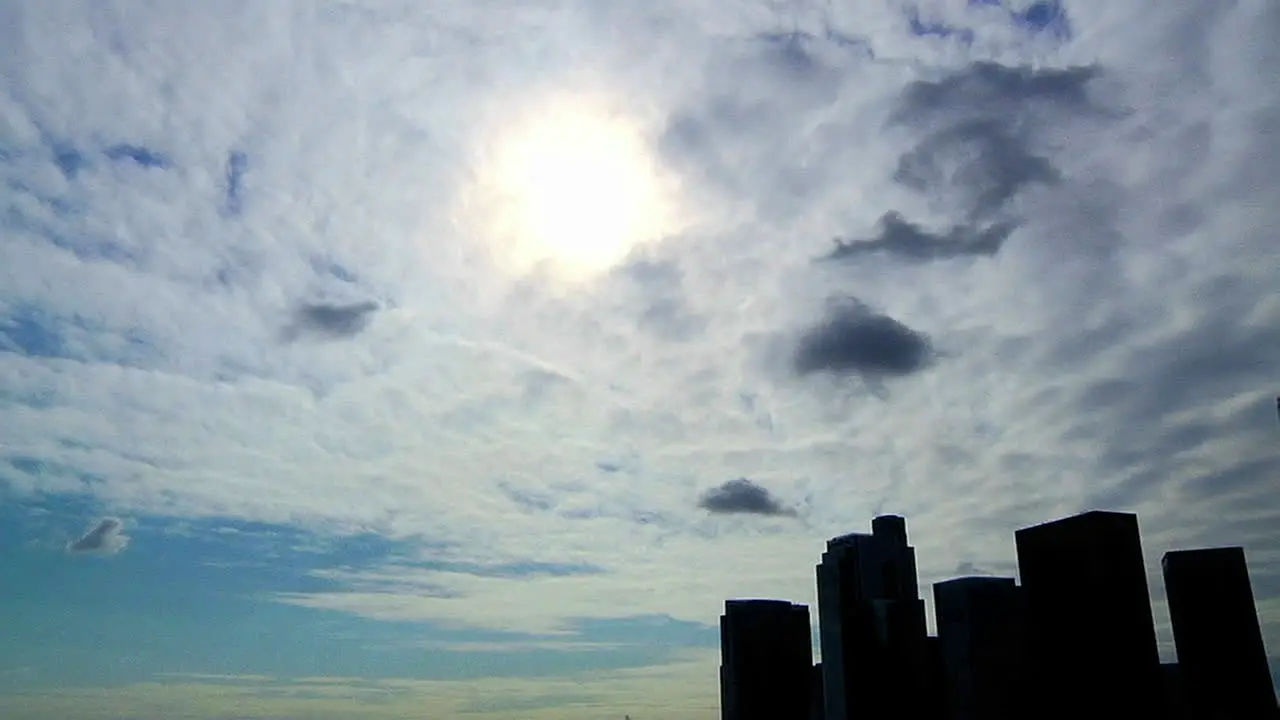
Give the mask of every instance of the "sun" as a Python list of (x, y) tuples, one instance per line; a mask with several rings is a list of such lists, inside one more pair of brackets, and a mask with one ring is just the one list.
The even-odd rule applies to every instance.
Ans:
[(590, 278), (618, 264), (637, 246), (660, 238), (671, 229), (672, 218), (670, 184), (655, 159), (640, 123), (582, 97), (562, 97), (531, 105), (519, 118), (495, 128), (492, 140), (485, 145), (470, 198), (470, 214), (499, 263), (514, 274), (544, 271), (562, 281), (578, 281)]

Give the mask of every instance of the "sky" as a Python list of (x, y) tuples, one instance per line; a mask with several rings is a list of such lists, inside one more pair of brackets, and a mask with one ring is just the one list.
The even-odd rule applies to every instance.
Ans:
[(730, 596), (815, 601), (814, 567), (828, 537), (866, 529), (878, 512), (906, 515), (923, 586), (961, 574), (1016, 574), (1013, 530), (1090, 508), (1139, 514), (1163, 658), (1174, 658), (1158, 562), (1168, 549), (1243, 544), (1274, 669), (1280, 669), (1280, 432), (1275, 407), (1280, 365), (1280, 183), (1279, 5), (1271, 0), (1152, 2), (625, 0), (337, 0), (193, 3), (152, 1), (0, 0), (0, 717), (24, 719), (533, 718), (717, 718), (718, 616)]

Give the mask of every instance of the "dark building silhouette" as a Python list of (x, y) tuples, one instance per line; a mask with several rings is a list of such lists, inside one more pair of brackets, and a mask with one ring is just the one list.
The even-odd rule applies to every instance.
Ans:
[(720, 672), (722, 720), (880, 720), (890, 718), (1118, 720), (1161, 717), (1170, 720), (1280, 720), (1280, 715), (1243, 550), (1239, 546), (1170, 552), (1161, 561), (1179, 662), (1160, 664), (1138, 523), (1132, 513), (1092, 511), (1018, 530), (1015, 535), (1021, 586), (1011, 577), (962, 577), (933, 584), (938, 635), (927, 636), (924, 603), (919, 595), (915, 551), (908, 543), (905, 519), (890, 514), (873, 518), (871, 534), (853, 533), (830, 539), (816, 569), (822, 662), (814, 664), (809, 608), (779, 600), (728, 600), (720, 620), (722, 657)]
[(812, 640), (808, 607), (780, 600), (726, 600), (724, 615), (720, 617), (722, 662), (720, 670), (722, 720), (807, 720), (810, 715), (812, 667), (813, 663)]
[(1018, 530), (1015, 534), (1018, 561), (1028, 612), (1028, 650), (1031, 663), (1034, 705), (1025, 709), (1021, 716), (1102, 720), (1159, 717), (1164, 713), (1160, 665), (1137, 517), (1129, 513), (1094, 511)]
[(927, 636), (926, 641), (926, 658), (924, 683), (926, 695), (926, 700), (922, 717), (933, 718), (948, 718), (948, 693), (946, 677), (947, 667), (940, 639), (936, 636)]
[(1237, 546), (1168, 552), (1163, 556), (1162, 568), (1177, 653), (1180, 684), (1193, 717), (1220, 720), (1238, 720), (1275, 717), (1277, 703), (1243, 549)]
[(940, 650), (945, 674), (946, 717), (952, 720), (1004, 720), (1023, 716), (1023, 709), (1017, 701), (1023, 685), (1025, 601), (1023, 591), (1012, 578), (994, 577), (963, 577), (933, 584), (934, 604)]
[(1160, 668), (1165, 704), (1169, 711), (1166, 717), (1170, 720), (1194, 720), (1194, 716), (1191, 714), (1185, 694), (1180, 670), (1177, 662), (1173, 663), (1162, 663)]
[(849, 534), (829, 540), (817, 572), (820, 628), (826, 720), (875, 720), (892, 717), (918, 717), (927, 707), (924, 689), (926, 670), (926, 626), (924, 604), (919, 595), (914, 549), (908, 544), (904, 518), (888, 515), (873, 519), (871, 534)]
[(810, 720), (825, 720), (824, 690), (822, 672), (822, 663), (818, 663), (813, 666), (810, 676), (810, 703), (809, 716)]

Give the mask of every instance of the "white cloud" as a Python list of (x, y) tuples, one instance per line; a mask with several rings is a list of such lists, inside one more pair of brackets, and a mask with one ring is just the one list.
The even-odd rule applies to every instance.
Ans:
[[(1006, 16), (938, 1), (931, 12), (974, 30), (973, 45), (910, 37), (899, 3), (794, 4), (779, 17), (763, 3), (564, 3), (559, 8), (460, 3), (426, 12), (413, 2), (280, 4), (27, 4), (0, 9), (6, 85), (0, 100), (0, 182), (10, 220), (0, 250), (0, 308), (11, 314), (28, 305), (81, 324), (55, 358), (0, 354), (0, 400), (8, 455), (58, 460), (87, 477), (12, 474), (22, 493), (85, 490), (120, 512), (241, 518), (449, 540), (451, 560), (595, 562), (606, 575), (516, 580), (433, 575), (407, 578), (394, 592), (294, 597), (290, 601), (385, 616), (547, 630), (570, 618), (658, 612), (711, 623), (728, 595), (765, 594), (812, 600), (812, 567), (827, 536), (863, 527), (876, 510), (907, 512), (926, 579), (938, 579), (963, 562), (1009, 561), (1013, 528), (1097, 504), (1140, 511), (1152, 569), (1161, 549), (1208, 542), (1244, 542), (1263, 573), (1280, 561), (1268, 524), (1275, 512), (1274, 369), (1280, 361), (1275, 275), (1277, 91), (1271, 76), (1278, 11), (1268, 1), (1208, 2), (1067, 4), (1076, 38), (1062, 45), (1009, 28)], [(682, 177), (691, 226), (645, 251), (651, 272), (618, 270), (568, 294), (504, 275), (471, 233), (451, 222), (474, 153), (502, 130), (513, 100), (545, 92), (602, 93), (645, 128), (657, 158)], [(1058, 181), (1022, 185), (996, 205), (1019, 225), (997, 254), (916, 264), (869, 255), (847, 264), (816, 263), (835, 237), (869, 238), (888, 211), (938, 231), (968, 221), (964, 178), (998, 171), (945, 153), (924, 192), (893, 180), (903, 158), (962, 121), (997, 122), (1011, 144), (1053, 165)], [(849, 296), (929, 337), (941, 356), (924, 371), (885, 381), (881, 399), (850, 377), (795, 378), (781, 358), (835, 296)], [(1083, 104), (984, 84), (972, 60), (1055, 69), (1097, 65)], [(709, 516), (695, 506), (704, 491), (746, 477), (801, 513), (803, 521)], [(301, 303), (370, 301), (379, 307), (337, 342), (280, 342)], [(101, 148), (124, 141), (170, 157), (169, 170), (110, 163)], [(230, 152), (246, 153), (242, 214), (224, 212), (226, 168)], [(83, 152), (87, 165), (70, 179), (54, 165), (54, 141)], [(908, 82), (927, 82), (944, 97), (931, 109), (909, 99)], [(462, 598), (424, 597), (421, 583), (442, 581)], [(601, 472), (597, 461), (635, 457), (624, 472)], [(543, 498), (541, 510), (513, 501), (513, 493)], [(793, 26), (813, 37), (768, 40)]]

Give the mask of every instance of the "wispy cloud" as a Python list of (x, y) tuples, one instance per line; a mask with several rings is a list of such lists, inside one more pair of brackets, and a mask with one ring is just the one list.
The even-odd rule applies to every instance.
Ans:
[(466, 653), (505, 653), (539, 651), (562, 652), (573, 652), (615, 650), (626, 646), (620, 643), (578, 642), (554, 638), (545, 640), (531, 641), (427, 641), (422, 644), (423, 648)]

